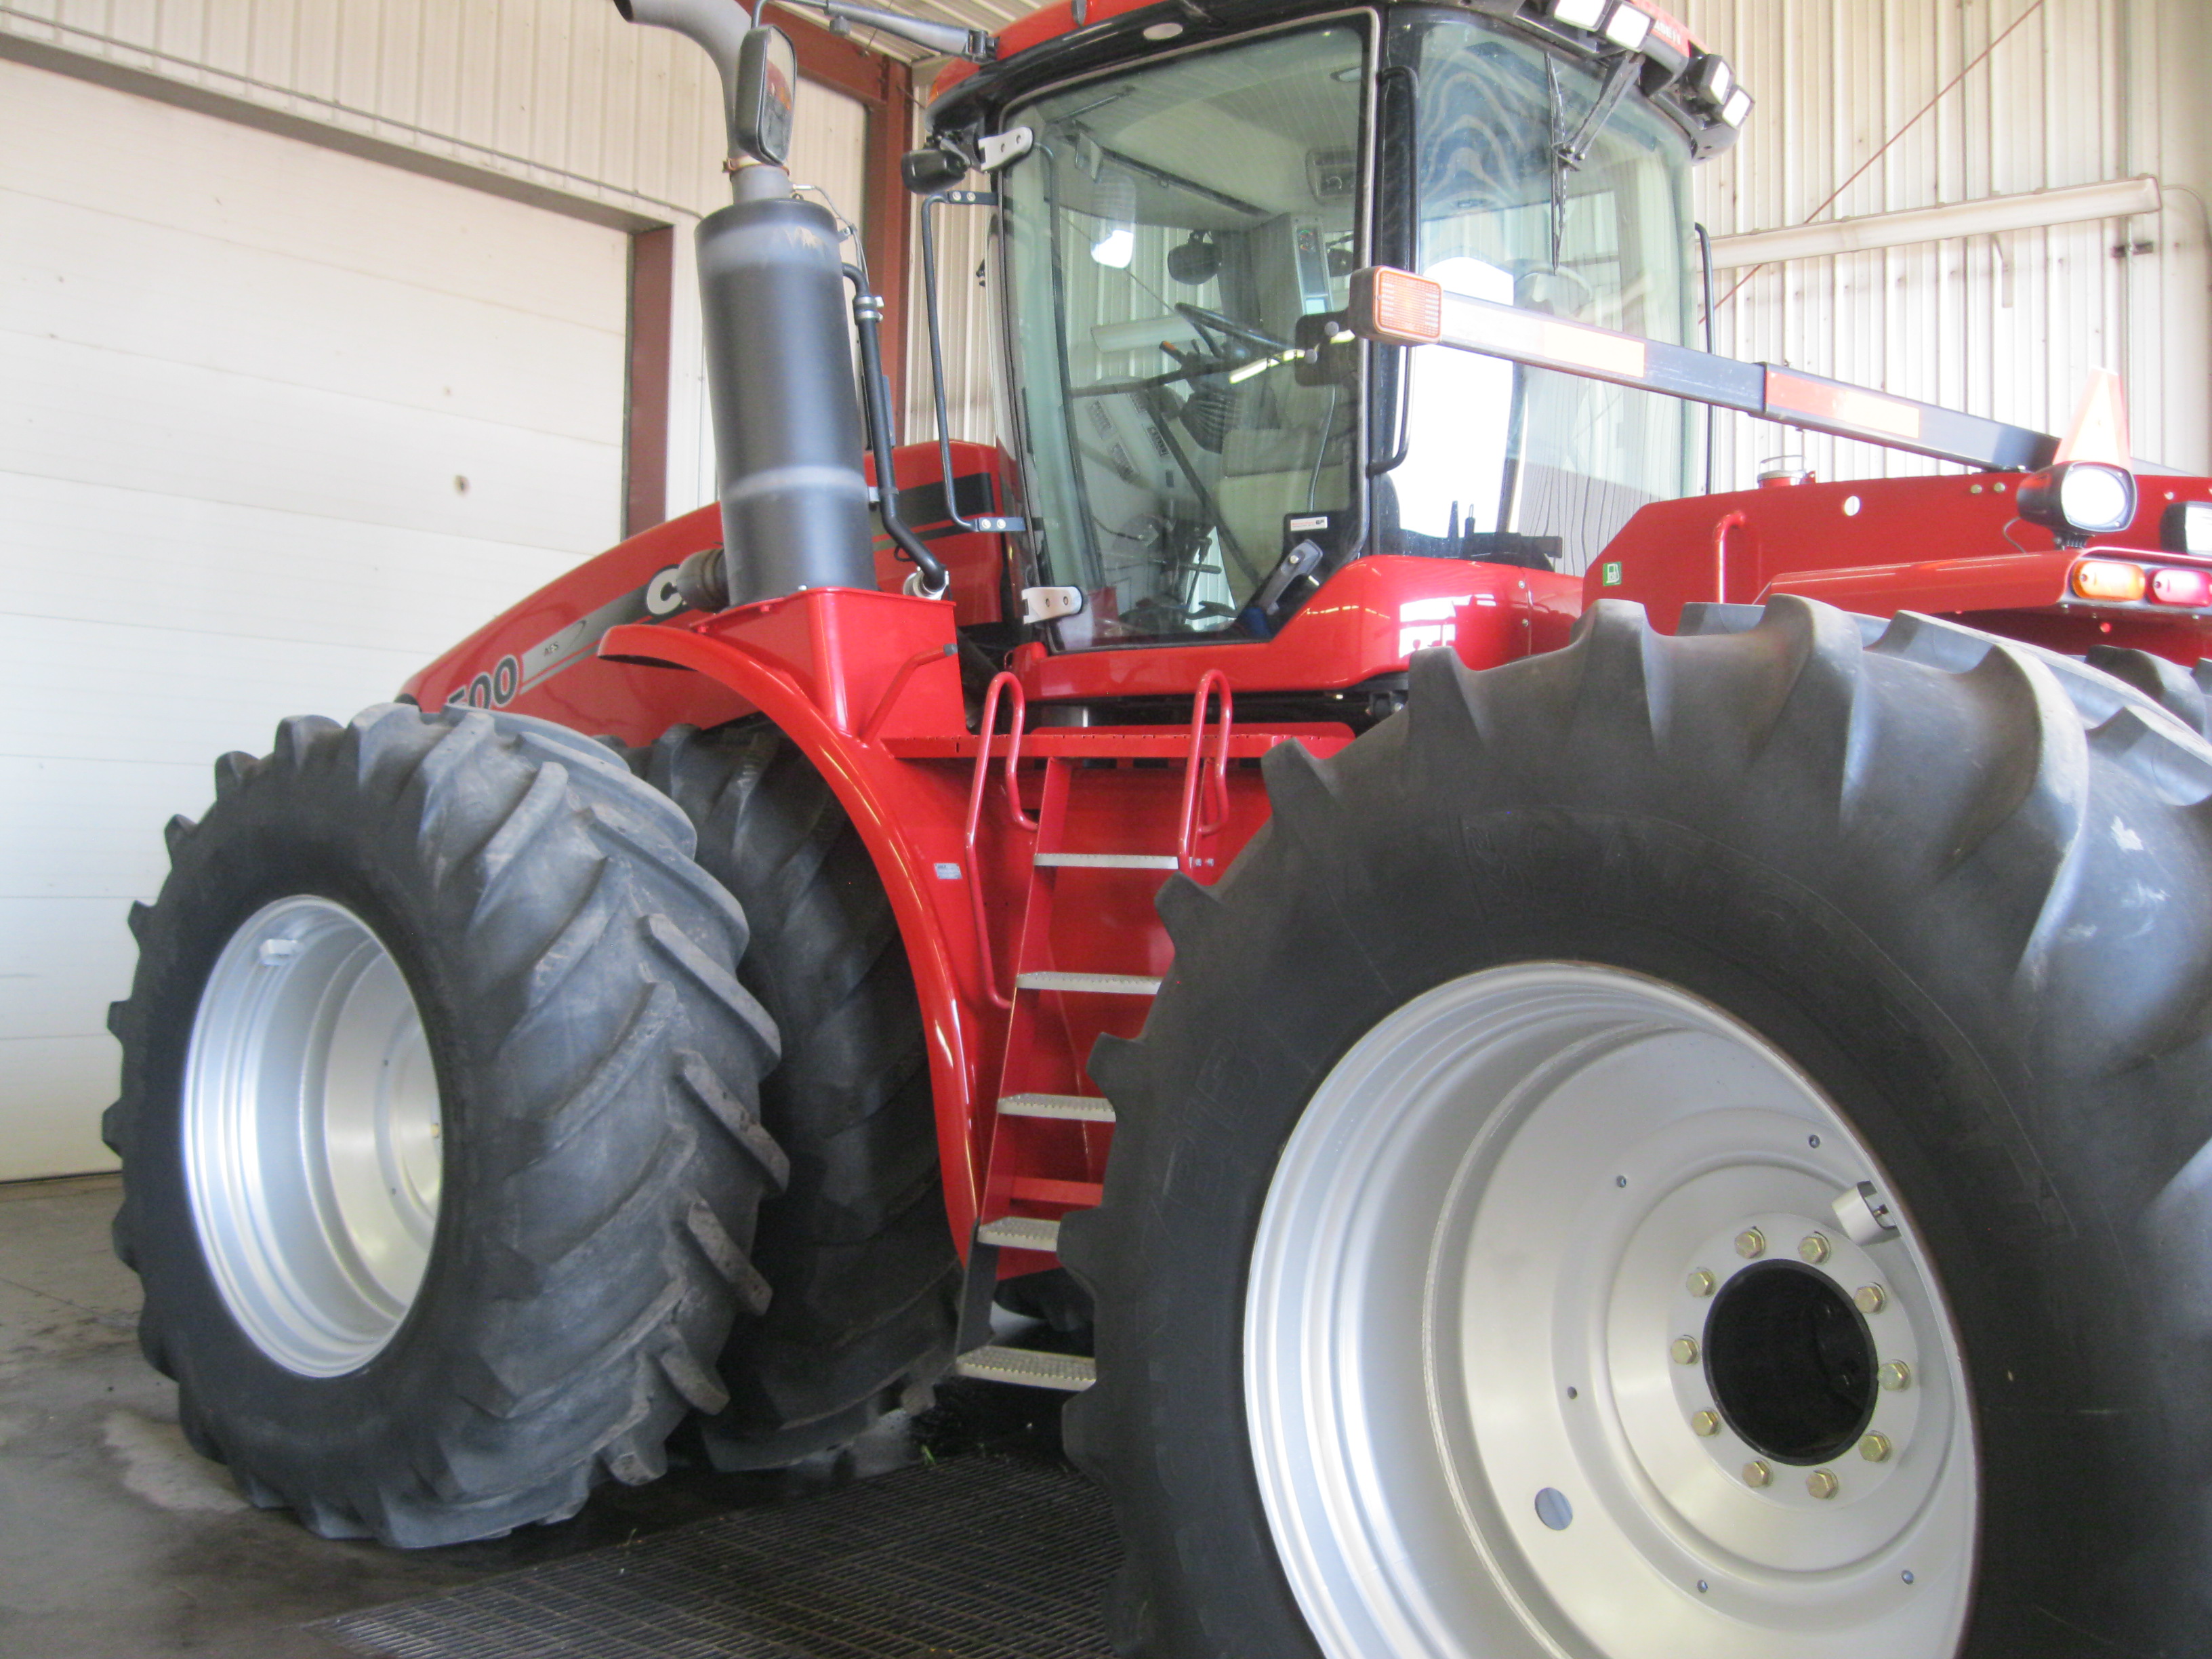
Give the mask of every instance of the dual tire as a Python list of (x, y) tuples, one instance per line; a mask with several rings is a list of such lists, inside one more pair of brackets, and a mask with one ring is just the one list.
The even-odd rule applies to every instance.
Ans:
[[(884, 1169), (870, 1153), (911, 1139), (919, 1030), (896, 943), (868, 933), (870, 872), (842, 865), (839, 902), (810, 904), (822, 864), (760, 854), (761, 819), (806, 794), (815, 842), (850, 835), (809, 768), (769, 738), (746, 750), (775, 781), (749, 825), (722, 824), (714, 861), (769, 866), (804, 926), (780, 915), (758, 940), (729, 890), (694, 858), (698, 830), (675, 798), (641, 781), (608, 747), (527, 717), (388, 704), (350, 723), (288, 720), (270, 757), (227, 756), (205, 822), (171, 823), (172, 872), (158, 902), (132, 912), (142, 956), (131, 996), (110, 1018), (125, 1052), (123, 1090), (104, 1127), (126, 1173), (116, 1246), (145, 1282), (143, 1347), (178, 1383), (185, 1431), (259, 1504), (291, 1506), (313, 1531), (413, 1547), (483, 1537), (574, 1513), (599, 1480), (653, 1479), (680, 1423), (705, 1420), (729, 1462), (786, 1462), (854, 1431), (882, 1396), (927, 1376), (936, 1283), (923, 1271), (901, 1308), (842, 1325), (823, 1284), (842, 1217), (921, 1229), (914, 1189), (935, 1172)], [(811, 1120), (806, 1091), (829, 1072), (847, 1089)], [(748, 976), (793, 1021), (788, 1043)]]

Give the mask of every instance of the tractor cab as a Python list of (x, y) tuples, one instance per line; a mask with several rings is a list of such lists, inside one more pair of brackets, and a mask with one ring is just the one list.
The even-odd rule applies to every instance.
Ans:
[(933, 121), (939, 149), (981, 161), (993, 176), (1011, 386), (1005, 414), (1035, 585), (1060, 591), (1059, 647), (1268, 639), (1344, 563), (1370, 554), (1479, 561), (1578, 576), (1641, 506), (1687, 493), (1696, 448), (1692, 409), (1677, 398), (1434, 345), (1369, 344), (1352, 331), (1354, 274), (1378, 264), (1421, 274), (1454, 292), (1671, 344), (1687, 344), (1696, 313), (1689, 167), (1732, 140), (1750, 100), (1672, 21), (1634, 7), (1561, 0), (1554, 6), (1337, 10), (1243, 27), (1160, 20), (1156, 8), (1027, 45), (1010, 32), (1003, 57), (942, 93)]

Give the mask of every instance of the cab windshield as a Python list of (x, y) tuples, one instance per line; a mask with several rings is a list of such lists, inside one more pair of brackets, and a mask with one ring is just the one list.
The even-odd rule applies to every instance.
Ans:
[(1364, 56), (1364, 31), (1334, 24), (1212, 50), (1050, 95), (1012, 114), (1035, 133), (1035, 150), (1006, 177), (1006, 252), (1026, 502), (1041, 581), (1082, 590), (1085, 611), (1059, 626), (1063, 646), (1093, 645), (1217, 632), (1234, 627), (1299, 540), (1327, 533), (1352, 503), (1359, 415), (1357, 374), (1315, 374), (1299, 349), (1346, 301), (1355, 250)]
[[(1638, 96), (1603, 97), (1615, 59), (1594, 60), (1441, 9), (1395, 12), (1379, 76), (1363, 21), (1337, 21), (1204, 49), (1048, 94), (1009, 112), (1035, 146), (1001, 175), (1006, 306), (1017, 392), (1011, 414), (1036, 582), (1079, 590), (1084, 609), (1055, 626), (1063, 649), (1214, 635), (1265, 638), (1344, 560), (1368, 551), (1503, 562), (1579, 573), (1643, 504), (1687, 493), (1694, 427), (1680, 401), (1438, 347), (1365, 349), (1343, 330), (1351, 273), (1370, 262), (1407, 265), (1458, 291), (1680, 344), (1691, 326), (1687, 144), (1680, 129)], [(1373, 251), (1362, 213), (1372, 175)], [(1380, 138), (1366, 143), (1371, 94)]]
[[(1688, 344), (1692, 313), (1687, 146), (1679, 128), (1631, 92), (1595, 128), (1584, 129), (1608, 67), (1555, 53), (1530, 40), (1455, 21), (1419, 24), (1405, 53), (1416, 65), (1413, 158), (1394, 181), (1385, 156), (1386, 200), (1412, 200), (1412, 256), (1385, 251), (1450, 290), (1675, 344)], [(1489, 559), (1581, 573), (1641, 506), (1688, 493), (1695, 433), (1691, 406), (1675, 398), (1437, 346), (1383, 354), (1379, 375), (1389, 399), (1381, 444), (1404, 457), (1376, 480), (1376, 545), (1382, 551)], [(1559, 158), (1580, 137), (1585, 146), (1576, 166)]]

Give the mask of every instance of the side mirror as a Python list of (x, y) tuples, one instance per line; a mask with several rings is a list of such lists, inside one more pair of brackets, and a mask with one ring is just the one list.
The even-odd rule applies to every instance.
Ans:
[(793, 108), (798, 76), (794, 49), (789, 39), (775, 27), (760, 27), (747, 31), (740, 46), (732, 88), (732, 137), (734, 149), (763, 162), (781, 167), (787, 159), (793, 124)]

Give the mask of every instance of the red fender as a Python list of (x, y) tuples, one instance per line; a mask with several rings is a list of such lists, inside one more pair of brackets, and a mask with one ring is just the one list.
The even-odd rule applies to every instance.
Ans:
[(978, 878), (966, 865), (960, 841), (969, 764), (901, 760), (885, 745), (900, 738), (965, 738), (952, 604), (858, 590), (822, 589), (755, 604), (687, 627), (629, 623), (610, 629), (599, 647), (601, 657), (684, 668), (717, 683), (762, 713), (805, 752), (850, 816), (884, 882), (911, 964), (928, 1047), (948, 1218), (963, 1252), (975, 1220), (981, 1182), (974, 1112), (991, 1042), (974, 1000), (981, 988), (967, 883)]

